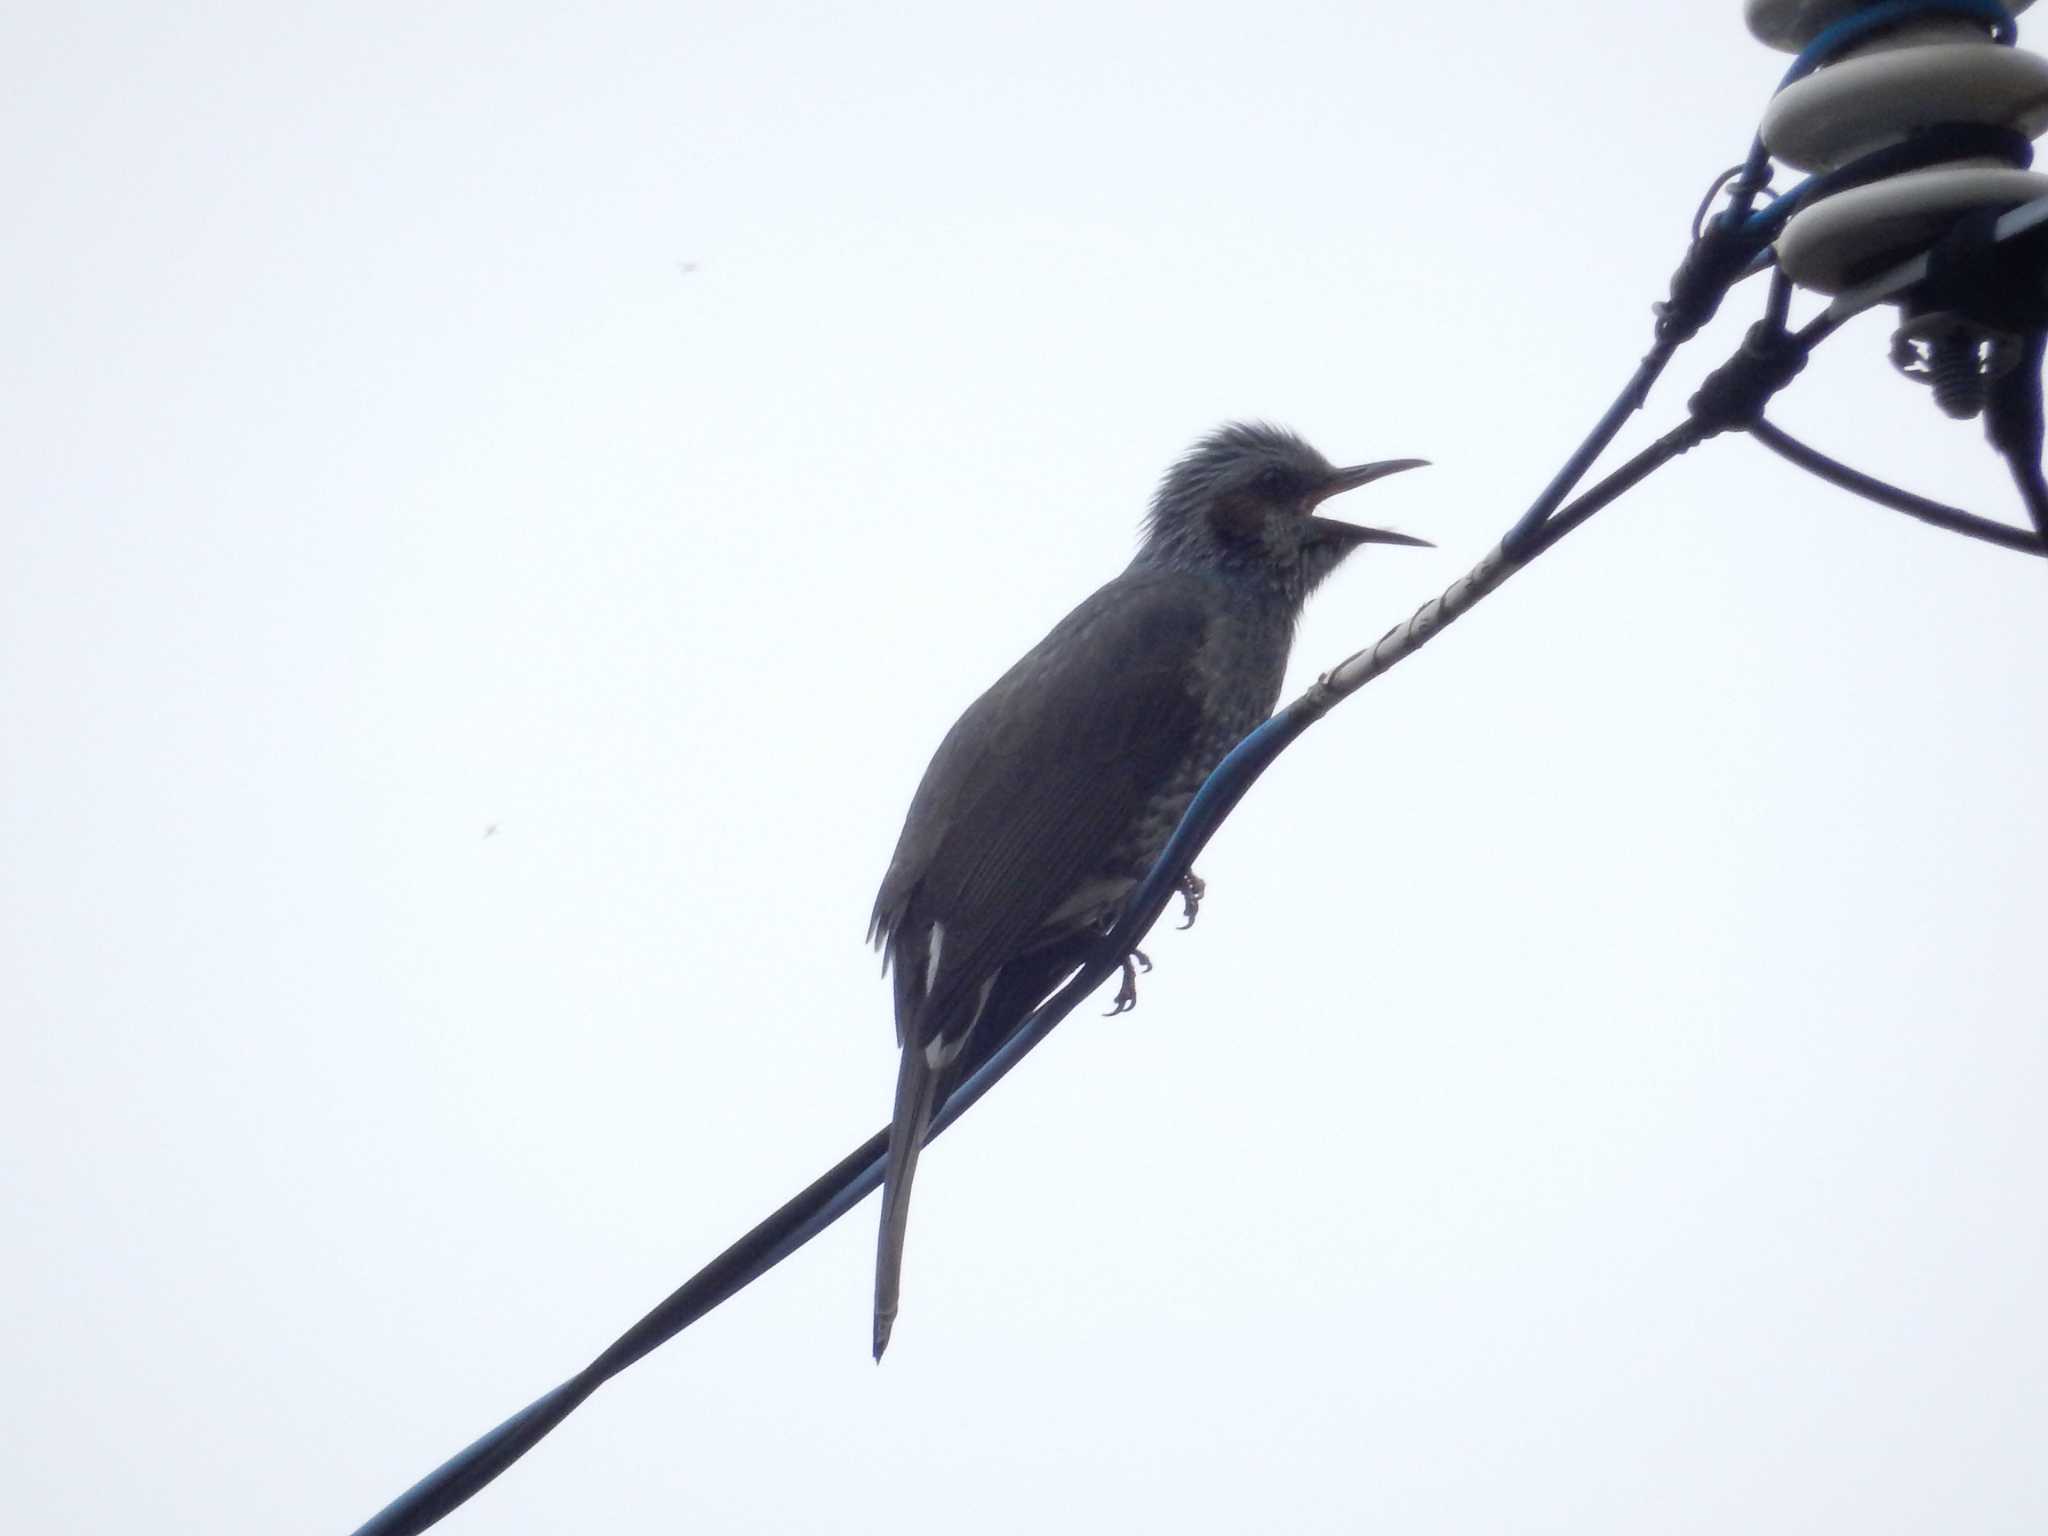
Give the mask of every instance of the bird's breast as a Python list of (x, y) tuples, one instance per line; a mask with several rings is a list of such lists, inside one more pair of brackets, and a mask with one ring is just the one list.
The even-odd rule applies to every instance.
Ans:
[(1134, 884), (1147, 873), (1163, 851), (1197, 791), (1224, 757), (1272, 713), (1283, 681), (1290, 630), (1232, 616), (1212, 623), (1196, 656), (1190, 678), (1202, 707), (1201, 723), (1181, 757), (1140, 810), (1105, 861), (1106, 879), (1090, 883), (1093, 889), (1077, 893), (1067, 906), (1079, 906), (1088, 895), (1096, 898), (1099, 919), (1113, 917)]

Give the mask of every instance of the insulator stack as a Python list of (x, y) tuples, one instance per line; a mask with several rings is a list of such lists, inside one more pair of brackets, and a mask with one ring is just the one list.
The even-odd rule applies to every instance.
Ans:
[[(2048, 130), (2048, 59), (1993, 41), (1983, 20), (1950, 14), (1910, 18), (1854, 43), (1839, 57), (1778, 91), (1760, 128), (1765, 146), (1776, 160), (1810, 173), (1825, 173), (1937, 127), (1968, 126), (2010, 129), (2028, 141)], [(1995, 157), (1966, 156), (1818, 198), (1793, 216), (1777, 241), (1778, 262), (1790, 278), (1811, 290), (1834, 294), (1930, 247), (1964, 214), (1986, 207), (2006, 209), (2048, 194), (2048, 178)], [(1772, 47), (1797, 54), (1830, 27), (1869, 7), (1869, 0), (1746, 0), (1746, 18), (1753, 35)], [(2023, 11), (2032, 0), (2007, 0), (2008, 12)]]

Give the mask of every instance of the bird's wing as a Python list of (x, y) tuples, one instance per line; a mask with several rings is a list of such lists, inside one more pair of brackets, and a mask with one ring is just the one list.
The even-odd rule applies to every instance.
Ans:
[(1211, 614), (1195, 578), (1161, 575), (1122, 577), (1086, 600), (967, 710), (935, 755), (916, 796), (876, 907), (874, 929), (897, 973), (898, 1031), (907, 1045), (948, 1037), (971, 1022), (988, 983), (1006, 961), (1057, 933), (1042, 932), (1057, 909), (1094, 875), (1186, 759), (1204, 718), (1194, 670)]

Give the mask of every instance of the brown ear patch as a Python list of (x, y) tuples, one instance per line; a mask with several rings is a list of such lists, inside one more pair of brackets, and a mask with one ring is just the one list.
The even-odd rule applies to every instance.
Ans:
[(1209, 522), (1220, 540), (1232, 545), (1255, 545), (1261, 542), (1264, 523), (1269, 509), (1259, 497), (1249, 492), (1230, 492), (1216, 498), (1209, 508)]

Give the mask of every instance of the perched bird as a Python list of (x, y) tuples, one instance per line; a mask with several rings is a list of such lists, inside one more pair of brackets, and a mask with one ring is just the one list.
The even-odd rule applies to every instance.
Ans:
[[(892, 973), (900, 1066), (884, 1174), (872, 1344), (879, 1361), (894, 1325), (911, 1184), (935, 1103), (1079, 965), (1160, 853), (1197, 789), (1226, 752), (1268, 716), (1276, 703), (1297, 622), (1310, 592), (1362, 543), (1426, 545), (1425, 541), (1316, 515), (1325, 499), (1425, 461), (1403, 458), (1338, 469), (1294, 433), (1264, 424), (1230, 424), (1209, 435), (1168, 471), (1152, 502), (1140, 548), (1128, 568), (1085, 600), (966, 710), (939, 746), (914, 797), (874, 908), (869, 935)], [(1182, 885), (1190, 923), (1203, 887), (1192, 876)], [(1136, 1000), (1129, 959), (1118, 1011)]]

